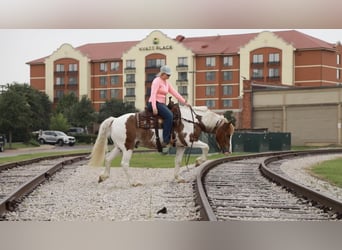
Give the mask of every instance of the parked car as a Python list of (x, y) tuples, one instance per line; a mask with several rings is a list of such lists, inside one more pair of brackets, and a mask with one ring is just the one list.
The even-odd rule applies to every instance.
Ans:
[(80, 127), (72, 127), (68, 130), (67, 134), (74, 135), (80, 134), (84, 134), (85, 132), (84, 128)]
[(6, 142), (6, 138), (5, 135), (0, 134), (0, 152), (3, 152), (5, 147)]
[(76, 141), (75, 137), (66, 135), (64, 132), (58, 131), (54, 131), (48, 130), (50, 131), (40, 131), (38, 137), (38, 142), (41, 144), (56, 144), (60, 146), (62, 146), (65, 144), (72, 146), (74, 145)]

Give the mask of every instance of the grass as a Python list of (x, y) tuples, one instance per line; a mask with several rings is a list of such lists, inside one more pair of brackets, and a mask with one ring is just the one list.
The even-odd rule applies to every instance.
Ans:
[(12, 162), (16, 162), (26, 160), (43, 157), (48, 156), (61, 155), (65, 155), (79, 153), (85, 153), (88, 151), (84, 150), (77, 150), (73, 151), (57, 152), (51, 152), (35, 153), (31, 153), (14, 156), (0, 157), (0, 164), (8, 163)]
[(21, 149), (26, 148), (39, 147), (39, 145), (36, 146), (32, 144), (28, 144), (17, 142), (15, 142), (11, 144), (11, 148), (9, 147), (9, 143), (7, 142), (5, 145), (5, 150), (7, 149)]
[(333, 185), (335, 185), (341, 188), (342, 188), (342, 158), (337, 159), (325, 161), (316, 165), (312, 166), (310, 170), (313, 175), (319, 178), (328, 182)]
[[(173, 168), (174, 166), (175, 159), (175, 155), (163, 155), (159, 153), (154, 152), (150, 153), (133, 153), (130, 163), (131, 168), (132, 167), (143, 168)], [(116, 167), (120, 166), (121, 159), (121, 155), (113, 160), (111, 165), (112, 167)], [(195, 163), (196, 158), (200, 156), (198, 155), (191, 155), (188, 163), (189, 165)], [(208, 159), (215, 159), (223, 157), (223, 155), (221, 154), (212, 154), (208, 156)], [(188, 156), (184, 155), (181, 166), (185, 166), (186, 165), (186, 161), (187, 157)]]

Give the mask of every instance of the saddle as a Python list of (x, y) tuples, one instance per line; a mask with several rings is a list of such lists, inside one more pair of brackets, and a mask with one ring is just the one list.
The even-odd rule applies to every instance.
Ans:
[[(153, 115), (153, 112), (149, 111), (146, 106), (145, 110), (140, 112), (136, 113), (136, 118), (137, 124), (135, 125), (139, 128), (146, 129), (155, 129), (156, 137), (156, 144), (159, 152), (162, 152), (162, 147), (160, 141), (159, 135), (159, 131), (158, 130), (163, 128), (163, 123), (164, 119), (161, 116), (157, 115), (158, 116)], [(181, 115), (179, 106), (178, 102), (176, 105), (171, 99), (171, 97), (169, 97), (169, 102), (167, 106), (171, 111), (173, 114), (173, 121), (171, 133), (171, 137), (174, 139), (175, 138), (174, 129), (180, 125), (181, 121)]]
[[(136, 113), (136, 118), (137, 124), (136, 124), (138, 128), (149, 129), (162, 129), (163, 127), (163, 121), (164, 121), (162, 117), (158, 115), (156, 116), (150, 111), (145, 106), (145, 110), (140, 112)], [(169, 97), (169, 102), (168, 107), (171, 111), (173, 114), (173, 128), (181, 123), (181, 115), (179, 106), (178, 102), (176, 105), (175, 103), (171, 101), (171, 97)]]

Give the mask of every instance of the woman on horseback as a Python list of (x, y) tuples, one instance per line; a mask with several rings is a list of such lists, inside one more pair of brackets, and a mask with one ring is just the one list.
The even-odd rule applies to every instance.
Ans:
[(147, 107), (149, 111), (153, 112), (154, 115), (159, 115), (164, 118), (163, 135), (163, 142), (162, 146), (164, 147), (169, 144), (173, 145), (175, 142), (171, 141), (171, 134), (173, 118), (173, 114), (167, 106), (166, 103), (166, 95), (169, 94), (173, 95), (179, 102), (189, 107), (191, 106), (187, 102), (172, 86), (167, 80), (168, 80), (171, 74), (171, 70), (166, 64), (160, 68), (160, 71), (157, 76), (153, 81), (151, 87), (151, 94), (148, 102)]

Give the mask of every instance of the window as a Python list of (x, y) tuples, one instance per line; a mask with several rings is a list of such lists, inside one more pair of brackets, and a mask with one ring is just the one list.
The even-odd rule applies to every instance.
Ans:
[(129, 83), (135, 83), (135, 74), (127, 74), (126, 77), (126, 82)]
[(111, 71), (118, 71), (119, 67), (119, 62), (111, 62), (110, 67), (111, 67)]
[(127, 88), (126, 91), (126, 95), (129, 96), (135, 96), (135, 88)]
[(114, 85), (119, 84), (119, 76), (115, 75), (116, 76), (112, 76), (111, 75), (110, 80), (111, 85)]
[(231, 81), (233, 77), (233, 72), (231, 71), (224, 71), (223, 74), (223, 80), (226, 81)]
[(224, 56), (223, 59), (223, 66), (233, 66), (233, 57), (231, 56)]
[(263, 78), (263, 69), (253, 69), (252, 72), (252, 78), (256, 79), (261, 78)]
[(111, 88), (110, 93), (111, 98), (118, 99), (119, 97), (119, 90), (117, 89), (112, 89)]
[(100, 79), (100, 85), (107, 85), (107, 77), (105, 76), (101, 76)]
[(101, 103), (99, 104), (100, 110), (106, 107), (106, 103)]
[(107, 95), (107, 90), (100, 90), (100, 99), (106, 99)]
[(258, 55), (253, 55), (253, 63), (263, 63), (263, 55), (261, 54), (256, 54)]
[(165, 59), (151, 59), (147, 60), (147, 67), (150, 68), (158, 68), (164, 65), (165, 65)]
[(69, 77), (69, 79), (68, 84), (71, 85), (77, 85), (77, 78), (75, 77)]
[(182, 95), (187, 95), (188, 94), (187, 90), (187, 86), (179, 86), (178, 88), (178, 92)]
[(178, 80), (183, 81), (187, 81), (187, 72), (178, 72)]
[(69, 64), (69, 70), (70, 72), (74, 72), (78, 70), (77, 68), (77, 64)]
[(273, 53), (269, 54), (269, 62), (272, 63), (279, 62), (279, 53)]
[(215, 107), (215, 100), (207, 100), (206, 99), (205, 104), (208, 108), (212, 108)]
[(126, 63), (126, 68), (133, 69), (135, 68), (135, 60), (127, 60)]
[(62, 90), (57, 90), (56, 93), (56, 98), (60, 99), (61, 98), (64, 96), (64, 91)]
[(64, 65), (62, 64), (56, 64), (56, 72), (64, 72)]
[(64, 78), (62, 77), (56, 77), (56, 85), (64, 85)]
[(215, 87), (213, 86), (207, 86), (206, 89), (206, 96), (215, 96)]
[(215, 80), (215, 72), (206, 72), (206, 79), (207, 81), (211, 81)]
[(341, 76), (340, 72), (341, 74), (341, 70), (339, 69), (337, 69), (336, 73), (336, 77), (338, 81), (339, 80)]
[(103, 72), (107, 72), (107, 63), (100, 63), (100, 71)]
[(187, 66), (188, 65), (187, 61), (187, 57), (178, 57), (178, 66)]
[(337, 64), (339, 65), (341, 63), (340, 59), (340, 55), (338, 53), (337, 58)]
[(233, 94), (233, 90), (232, 86), (224, 85), (226, 86), (222, 86), (223, 94), (224, 95), (232, 95)]
[(151, 94), (151, 87), (147, 87), (146, 90), (146, 96), (150, 96)]
[(278, 78), (279, 76), (279, 69), (277, 68), (269, 68), (269, 77), (272, 78)]
[(147, 82), (152, 82), (156, 76), (156, 74), (154, 73), (150, 73), (148, 74), (147, 75)]
[(206, 57), (206, 66), (209, 67), (214, 67), (215, 65), (215, 57)]
[(232, 107), (232, 100), (226, 100), (228, 99), (224, 100), (223, 99), (222, 105), (223, 103), (223, 107), (228, 108)]

